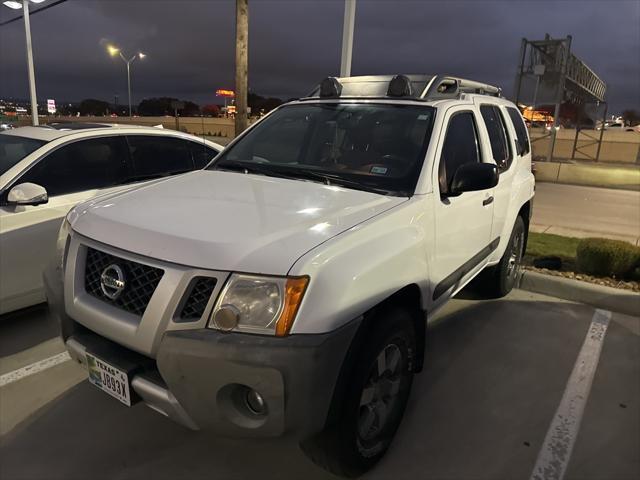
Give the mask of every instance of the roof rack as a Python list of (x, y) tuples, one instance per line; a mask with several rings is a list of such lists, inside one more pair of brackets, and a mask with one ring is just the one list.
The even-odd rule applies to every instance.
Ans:
[(498, 87), (474, 81), (451, 76), (418, 74), (420, 75), (387, 75), (344, 77), (340, 78), (332, 77), (326, 77), (308, 95), (300, 100), (308, 100), (320, 98), (400, 98), (427, 101), (454, 98), (459, 98), (462, 93), (469, 93), (501, 97), (501, 89)]
[(432, 80), (423, 92), (420, 98), (425, 98), (430, 100), (452, 98), (457, 98), (461, 93), (465, 93), (485, 95), (500, 97), (502, 92), (501, 88), (491, 85), (471, 80), (449, 76), (434, 76)]

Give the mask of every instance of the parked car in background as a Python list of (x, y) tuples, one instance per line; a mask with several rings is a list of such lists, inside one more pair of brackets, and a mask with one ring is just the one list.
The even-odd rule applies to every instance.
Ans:
[[(614, 122), (610, 123), (606, 122), (603, 128), (607, 131), (615, 131), (640, 132), (640, 125), (633, 127), (635, 126), (626, 125), (622, 122)], [(601, 129), (600, 125), (597, 130)]]
[(223, 149), (221, 145), (180, 132), (149, 127), (121, 126), (102, 124), (74, 123), (35, 127), (23, 127), (0, 133), (0, 314), (39, 303), (45, 300), (41, 276), (43, 267), (55, 248), (55, 243), (62, 219), (74, 205), (99, 194), (133, 187), (155, 178), (170, 176), (202, 168)]

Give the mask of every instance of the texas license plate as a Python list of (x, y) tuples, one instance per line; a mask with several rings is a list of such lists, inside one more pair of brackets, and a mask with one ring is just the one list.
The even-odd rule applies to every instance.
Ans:
[(86, 354), (89, 376), (89, 381), (93, 384), (128, 406), (131, 406), (131, 399), (130, 394), (129, 381), (127, 373), (88, 353)]

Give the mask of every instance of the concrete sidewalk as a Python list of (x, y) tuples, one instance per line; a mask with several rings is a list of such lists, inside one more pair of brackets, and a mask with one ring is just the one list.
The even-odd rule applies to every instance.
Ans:
[(640, 246), (640, 192), (538, 182), (536, 186), (536, 194), (534, 202), (534, 211), (530, 231), (548, 233), (578, 238), (599, 237), (623, 240)]

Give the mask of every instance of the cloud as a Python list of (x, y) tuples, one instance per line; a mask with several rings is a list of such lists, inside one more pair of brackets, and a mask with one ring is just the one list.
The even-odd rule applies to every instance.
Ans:
[[(513, 84), (521, 38), (539, 39), (547, 32), (558, 37), (573, 34), (572, 50), (606, 80), (613, 111), (629, 107), (640, 108), (640, 28), (640, 3), (634, 0), (599, 2), (586, 0), (556, 1), (404, 1), (358, 0), (352, 73), (449, 73), (498, 84), (509, 94)], [(143, 50), (149, 58), (132, 66), (132, 80), (135, 99), (153, 95), (175, 96), (206, 104), (215, 101), (214, 90), (234, 85), (234, 59), (235, 1), (194, 0), (72, 0), (32, 17), (32, 25), (39, 97), (76, 100), (90, 96), (107, 99), (126, 96), (126, 70), (121, 60), (109, 58), (100, 42), (103, 38), (118, 44), (127, 53)], [(258, 93), (286, 98), (303, 95), (321, 78), (339, 73), (343, 0), (250, 0), (250, 88)], [(0, 96), (27, 97), (23, 29), (20, 21), (0, 28)]]

